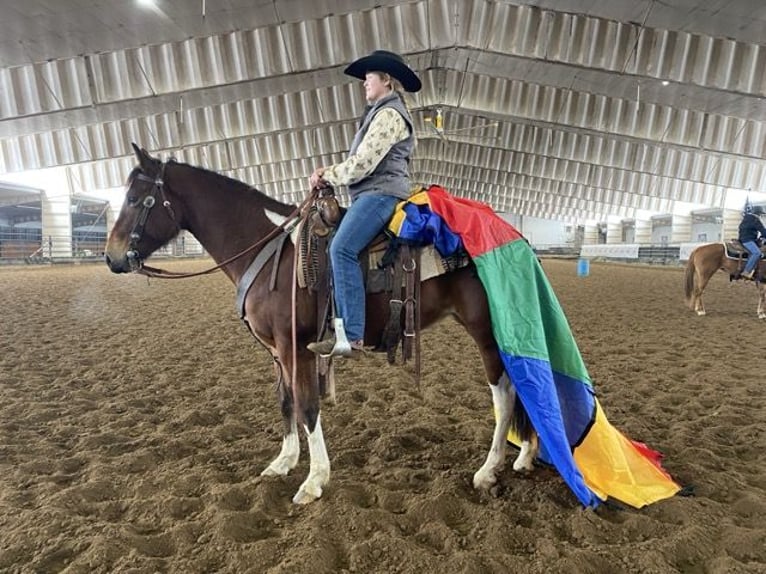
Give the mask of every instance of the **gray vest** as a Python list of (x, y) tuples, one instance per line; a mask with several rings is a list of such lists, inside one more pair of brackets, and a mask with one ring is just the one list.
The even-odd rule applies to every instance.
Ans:
[(397, 93), (393, 93), (375, 103), (367, 112), (358, 131), (355, 136), (350, 149), (350, 154), (354, 155), (368, 130), (369, 126), (377, 112), (384, 108), (393, 108), (403, 117), (410, 133), (409, 137), (395, 144), (389, 151), (370, 175), (355, 183), (348, 185), (349, 194), (352, 201), (363, 194), (390, 195), (403, 199), (410, 198), (411, 184), (409, 176), (409, 159), (412, 153), (414, 146), (413, 126), (411, 117)]

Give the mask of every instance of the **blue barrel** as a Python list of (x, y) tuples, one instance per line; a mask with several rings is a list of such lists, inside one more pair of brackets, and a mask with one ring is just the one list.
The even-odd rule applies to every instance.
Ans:
[(580, 277), (585, 277), (589, 275), (589, 259), (579, 259), (577, 266), (577, 275)]

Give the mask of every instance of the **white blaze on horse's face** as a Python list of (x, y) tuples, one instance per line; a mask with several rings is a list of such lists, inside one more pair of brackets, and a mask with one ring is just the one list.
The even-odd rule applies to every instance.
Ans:
[[(264, 211), (269, 220), (277, 226), (282, 225), (287, 219), (286, 217), (271, 211), (265, 208)], [(300, 232), (297, 225), (290, 233), (290, 238), (293, 244), (293, 245), (297, 245), (298, 233)]]

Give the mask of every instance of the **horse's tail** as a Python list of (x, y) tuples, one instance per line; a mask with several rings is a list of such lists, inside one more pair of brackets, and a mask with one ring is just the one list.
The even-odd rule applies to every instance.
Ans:
[(684, 288), (687, 305), (692, 306), (692, 297), (694, 289), (694, 283), (696, 271), (695, 258), (696, 250), (690, 254), (685, 271), (685, 277)]
[(521, 441), (529, 441), (533, 438), (534, 430), (530, 418), (527, 412), (517, 394), (515, 394), (515, 398), (513, 406), (510, 429)]

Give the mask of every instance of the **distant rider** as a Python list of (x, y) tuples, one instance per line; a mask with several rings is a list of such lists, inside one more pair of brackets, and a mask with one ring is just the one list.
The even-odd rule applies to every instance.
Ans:
[(748, 251), (750, 253), (741, 277), (752, 280), (754, 276), (761, 254), (758, 242), (759, 237), (766, 238), (766, 229), (761, 221), (759, 216), (764, 213), (764, 209), (760, 206), (748, 206), (745, 209), (745, 213), (739, 227), (739, 240)]

